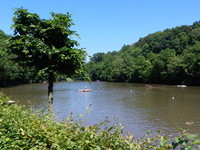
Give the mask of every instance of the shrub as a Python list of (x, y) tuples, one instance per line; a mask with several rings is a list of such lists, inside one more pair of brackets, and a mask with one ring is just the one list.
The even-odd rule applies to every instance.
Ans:
[(147, 136), (141, 139), (137, 139), (132, 135), (128, 135), (124, 136), (121, 134), (123, 131), (123, 127), (118, 126), (114, 124), (110, 125), (105, 122), (90, 126), (84, 126), (81, 121), (73, 121), (73, 118), (70, 116), (67, 120), (60, 123), (56, 122), (52, 120), (50, 115), (43, 112), (33, 112), (33, 110), (25, 110), (23, 106), (20, 106), (16, 104), (10, 105), (7, 103), (8, 99), (4, 94), (0, 94), (0, 150), (24, 150), (28, 149), (35, 150), (44, 150), (48, 149), (53, 150), (127, 150), (131, 149), (136, 150), (145, 150), (154, 149), (161, 150), (177, 148), (181, 148), (186, 150), (198, 148), (200, 141), (196, 135), (183, 133), (173, 139), (166, 136), (158, 135), (154, 137)]

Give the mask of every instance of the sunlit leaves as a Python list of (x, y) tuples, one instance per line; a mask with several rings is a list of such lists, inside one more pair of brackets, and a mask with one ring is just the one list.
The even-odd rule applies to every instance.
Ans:
[(14, 23), (13, 27), (15, 32), (15, 36), (10, 40), (10, 45), (9, 49), (11, 53), (16, 54), (17, 58), (21, 60), (20, 62), (25, 65), (32, 67), (36, 67), (39, 70), (53, 70), (58, 73), (63, 73), (69, 75), (75, 73), (77, 69), (80, 69), (85, 59), (85, 51), (74, 47), (78, 45), (77, 41), (71, 39), (71, 37), (77, 35), (75, 31), (70, 30), (70, 28), (73, 24), (70, 13), (65, 14), (57, 13), (51, 13), (51, 19), (41, 19), (37, 14), (29, 13), (28, 10), (20, 8), (21, 9), (16, 9), (14, 19), (13, 18)]
[(200, 38), (200, 23), (197, 22), (190, 26), (182, 26), (154, 33), (142, 38), (137, 42), (131, 45), (124, 45), (119, 52), (98, 53), (94, 54), (91, 58), (91, 62), (88, 63), (88, 71), (92, 79), (96, 80), (96, 79), (100, 80), (113, 81), (138, 82), (170, 84), (179, 84), (196, 85), (200, 85), (199, 77), (200, 60), (199, 53), (200, 55), (200, 46), (199, 42)]

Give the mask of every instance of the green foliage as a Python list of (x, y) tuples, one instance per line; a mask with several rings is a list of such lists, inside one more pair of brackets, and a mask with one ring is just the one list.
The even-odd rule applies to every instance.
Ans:
[(194, 84), (195, 85), (200, 85), (199, 74), (200, 76), (200, 70), (199, 72), (200, 64), (200, 42), (196, 42), (195, 45), (192, 46), (185, 50), (183, 54), (184, 59), (185, 63), (185, 67), (184, 67), (188, 81), (189, 82)]
[(13, 26), (14, 32), (14, 36), (9, 40), (9, 44), (8, 51), (16, 56), (14, 60), (24, 66), (28, 67), (35, 71), (39, 71), (39, 74), (43, 74), (48, 75), (48, 82), (49, 84), (48, 89), (49, 103), (53, 104), (53, 83), (55, 79), (58, 74), (64, 74), (69, 76), (83, 72), (83, 66), (85, 59), (85, 51), (74, 47), (79, 45), (76, 40), (72, 40), (72, 36), (77, 36), (77, 34), (69, 28), (73, 25), (70, 14), (51, 13), (51, 19), (41, 19), (37, 14), (29, 13), (27, 9), (20, 8), (15, 11), (13, 20), (14, 22)]
[[(151, 83), (174, 84), (181, 84), (196, 85), (200, 85), (200, 81), (199, 77), (200, 73), (199, 68), (199, 57), (200, 59), (199, 52), (200, 48), (199, 44), (200, 38), (200, 23), (196, 21), (193, 25), (189, 26), (183, 26), (165, 30), (161, 32), (157, 32), (140, 39), (140, 40), (132, 45), (124, 45), (119, 52), (100, 53), (94, 54), (90, 61), (87, 65), (89, 76), (94, 80), (118, 81), (127, 82), (136, 82)], [(100, 57), (99, 61), (93, 61)]]
[(13, 62), (12, 59), (16, 56), (12, 55), (11, 55), (6, 52), (6, 48), (8, 44), (7, 40), (11, 37), (7, 35), (2, 31), (0, 31), (0, 86), (8, 84), (9, 82), (18, 81), (22, 79), (20, 75), (23, 71), (21, 70), (23, 70), (18, 64)]
[(80, 69), (85, 59), (85, 52), (81, 49), (73, 48), (79, 44), (76, 41), (71, 39), (72, 35), (78, 35), (73, 31), (69, 29), (73, 24), (71, 18), (70, 13), (64, 14), (51, 13), (51, 19), (48, 20), (39, 18), (37, 14), (30, 13), (25, 9), (20, 9), (16, 9), (14, 18), (13, 19), (14, 23), (13, 27), (14, 31), (14, 37), (11, 38), (9, 48), (10, 52), (16, 55), (16, 61), (22, 60), (19, 62), (26, 66), (33, 67), (38, 70), (43, 70), (43, 72), (56, 72), (60, 74), (66, 74), (70, 75), (75, 73), (79, 69)]
[[(30, 110), (24, 110), (24, 108), (16, 105), (8, 105), (6, 102), (8, 99), (1, 95), (0, 100), (0, 110), (1, 108), (0, 117), (0, 149), (53, 149), (57, 150), (62, 149), (70, 149), (68, 150), (77, 149), (97, 149), (125, 149), (130, 146), (124, 141), (122, 136), (120, 134), (122, 130), (114, 125), (112, 126), (106, 126), (105, 123), (98, 124), (93, 126), (83, 126), (81, 122), (73, 122), (70, 116), (68, 120), (61, 123), (54, 122), (49, 119), (48, 115), (42, 114), (38, 114), (34, 113)], [(100, 126), (104, 126), (105, 125), (105, 130), (100, 129)]]
[[(48, 80), (48, 76), (45, 74), (41, 74), (36, 71), (34, 67), (29, 68), (25, 66), (21, 65), (21, 61), (17, 61), (20, 59), (17, 59), (16, 55), (8, 53), (6, 49), (7, 49), (9, 43), (8, 40), (12, 37), (8, 35), (7, 35), (2, 31), (0, 29), (0, 86), (12, 85), (16, 84), (25, 83), (31, 83), (47, 81)], [(57, 75), (56, 80), (63, 80), (67, 77), (64, 75)]]
[(66, 150), (147, 150), (151, 149), (162, 150), (169, 150), (175, 148), (180, 148), (184, 150), (192, 149), (193, 150), (197, 149), (200, 144), (200, 140), (198, 136), (193, 134), (188, 134), (184, 129), (179, 135), (174, 137), (164, 136), (160, 134), (153, 136), (148, 132), (143, 138), (136, 139), (133, 135), (122, 135), (124, 127), (114, 124), (110, 123), (106, 121), (101, 123), (90, 126), (84, 126), (81, 120), (74, 118), (70, 115), (68, 119), (64, 121), (59, 123), (51, 120), (49, 115), (44, 112), (46, 111), (33, 112), (33, 110), (28, 110), (23, 107), (16, 104), (9, 105), (7, 102), (9, 99), (5, 95), (1, 93), (0, 98), (0, 149), (5, 150), (16, 149), (14, 150), (26, 149), (39, 150), (37, 149)]
[(104, 53), (97, 53), (93, 55), (93, 58), (92, 56), (90, 60), (93, 62), (99, 62), (103, 60), (104, 59), (103, 56), (104, 58)]

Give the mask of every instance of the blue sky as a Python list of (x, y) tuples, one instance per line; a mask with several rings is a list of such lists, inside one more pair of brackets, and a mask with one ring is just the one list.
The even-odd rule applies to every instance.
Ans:
[(139, 38), (155, 32), (165, 30), (163, 29), (171, 28), (182, 25), (190, 25), (194, 22), (200, 20), (200, 0), (1, 0), (0, 11), (0, 29), (4, 31), (7, 34), (12, 34), (11, 27), (14, 8), (22, 7), (28, 9), (32, 13), (37, 13), (42, 18), (48, 19), (50, 17), (49, 12), (55, 12), (62, 13), (71, 12), (73, 21), (76, 25), (72, 27), (81, 37), (78, 41), (81, 47), (86, 48), (87, 53), (91, 55), (98, 52), (106, 52), (116, 50), (120, 50), (123, 45), (132, 44), (140, 39)]

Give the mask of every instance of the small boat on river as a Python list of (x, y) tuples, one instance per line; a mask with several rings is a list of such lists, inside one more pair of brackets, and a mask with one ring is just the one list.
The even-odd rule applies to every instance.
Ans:
[(91, 92), (91, 89), (85, 88), (86, 89), (81, 89), (77, 91), (79, 92)]
[(188, 86), (186, 85), (177, 85), (177, 87), (182, 87), (183, 88)]
[(153, 88), (153, 86), (148, 84), (149, 85), (145, 85), (146, 88)]

